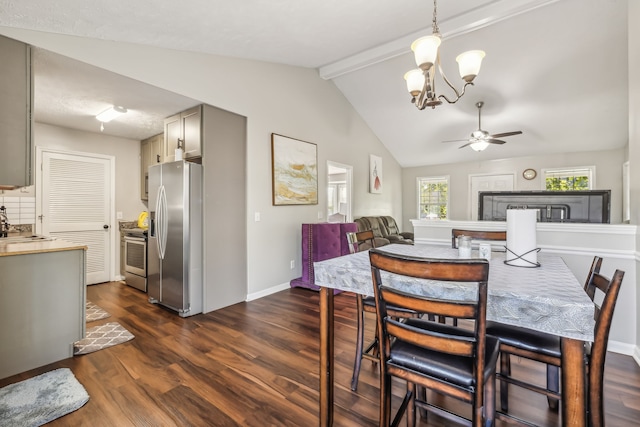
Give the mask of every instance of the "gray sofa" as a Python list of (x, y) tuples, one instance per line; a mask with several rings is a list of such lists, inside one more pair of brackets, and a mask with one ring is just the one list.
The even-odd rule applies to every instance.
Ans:
[[(372, 230), (374, 235), (376, 247), (378, 247), (393, 243), (394, 244), (413, 244), (414, 237), (414, 233), (410, 232), (400, 232), (399, 228), (394, 218), (390, 216), (374, 216), (370, 217), (363, 217), (355, 220), (359, 231)], [(363, 244), (360, 249), (363, 250), (369, 249), (369, 245)]]

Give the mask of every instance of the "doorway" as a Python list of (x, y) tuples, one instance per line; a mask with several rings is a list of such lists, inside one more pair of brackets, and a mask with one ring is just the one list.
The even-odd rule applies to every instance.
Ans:
[(110, 281), (115, 267), (114, 254), (114, 241), (117, 230), (110, 225), (116, 223), (113, 217), (114, 207), (114, 175), (115, 159), (111, 156), (53, 150), (38, 147), (36, 154), (37, 167), (36, 210), (36, 232), (70, 242), (87, 246), (86, 259), (86, 267), (87, 285)]
[(328, 222), (352, 222), (352, 178), (353, 170), (352, 166), (331, 161), (327, 161), (327, 218)]
[(478, 221), (478, 210), (479, 206), (478, 193), (481, 191), (511, 191), (514, 189), (515, 173), (508, 173), (504, 174), (469, 175), (470, 183), (470, 217), (472, 221)]

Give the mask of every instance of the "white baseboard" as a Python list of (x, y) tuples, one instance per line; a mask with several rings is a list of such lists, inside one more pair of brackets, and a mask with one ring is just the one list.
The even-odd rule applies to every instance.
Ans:
[(636, 346), (635, 348), (632, 356), (638, 365), (640, 366), (640, 347)]
[(252, 293), (247, 295), (246, 301), (252, 301), (272, 294), (290, 288), (290, 283), (288, 282), (283, 284), (277, 285), (267, 289), (258, 292)]

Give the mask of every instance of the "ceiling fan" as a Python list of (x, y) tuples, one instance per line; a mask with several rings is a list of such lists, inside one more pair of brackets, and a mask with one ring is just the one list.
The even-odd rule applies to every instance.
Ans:
[(481, 110), (485, 102), (480, 101), (475, 104), (478, 109), (478, 129), (472, 132), (470, 138), (466, 139), (443, 141), (444, 142), (468, 142), (458, 148), (463, 148), (469, 146), (476, 151), (481, 151), (488, 147), (489, 144), (503, 144), (507, 141), (500, 140), (499, 138), (522, 134), (522, 131), (516, 131), (494, 134), (490, 134), (481, 128)]

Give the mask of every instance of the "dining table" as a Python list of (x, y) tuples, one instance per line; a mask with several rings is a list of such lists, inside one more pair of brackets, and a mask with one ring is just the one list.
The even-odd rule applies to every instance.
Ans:
[[(586, 405), (587, 387), (585, 378), (584, 343), (593, 341), (594, 324), (594, 305), (581, 284), (559, 255), (542, 251), (537, 254), (538, 267), (522, 267), (505, 264), (505, 252), (495, 251), (491, 253), (489, 272), (487, 307), (487, 320), (528, 328), (559, 336), (561, 341), (562, 425), (567, 426), (587, 426)], [(333, 422), (334, 378), (334, 325), (333, 314), (335, 289), (373, 296), (373, 289), (368, 251), (363, 251), (314, 263), (315, 284), (320, 286), (320, 426), (331, 426)], [(476, 289), (462, 283), (427, 281), (382, 272), (383, 278), (391, 286), (412, 293), (447, 299), (466, 299)], [(426, 244), (405, 245), (391, 244), (377, 249), (390, 253), (425, 258), (449, 259), (458, 257), (458, 250), (447, 246)], [(478, 257), (478, 253), (474, 250), (471, 257)]]

